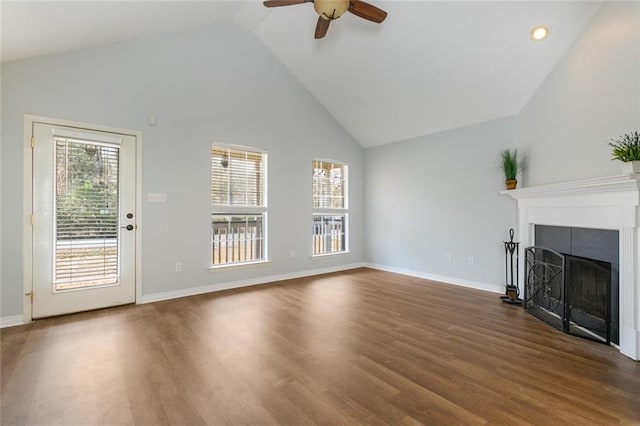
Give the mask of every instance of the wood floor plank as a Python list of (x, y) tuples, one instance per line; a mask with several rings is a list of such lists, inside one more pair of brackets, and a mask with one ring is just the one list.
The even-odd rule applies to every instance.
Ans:
[(623, 356), (614, 348), (562, 334), (516, 307), (503, 304), (495, 294), (365, 268), (323, 275), (136, 306), (128, 306), (41, 320), (28, 325), (0, 330), (0, 425), (134, 424), (139, 425), (242, 425), (349, 425), (486, 424), (517, 425), (578, 424), (583, 425), (640, 424), (640, 364)]

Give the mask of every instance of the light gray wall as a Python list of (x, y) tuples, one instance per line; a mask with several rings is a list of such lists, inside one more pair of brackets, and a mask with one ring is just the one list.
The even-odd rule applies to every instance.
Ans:
[[(516, 119), (511, 117), (391, 144), (365, 150), (365, 178), (366, 234), (367, 260), (376, 265), (404, 270), (411, 273), (424, 273), (474, 282), (484, 288), (501, 286), (504, 281), (504, 271), (501, 267), (504, 256), (504, 248), (501, 242), (508, 236), (508, 229), (516, 226), (515, 200), (498, 193), (504, 189), (504, 177), (499, 167), (499, 150), (514, 147), (516, 139)], [(444, 254), (452, 254), (452, 263), (444, 262)], [(469, 265), (469, 256), (474, 256), (475, 264)]]
[(518, 116), (518, 139), (527, 151), (530, 162), (527, 175), (527, 186), (595, 177), (617, 175), (622, 171), (619, 161), (611, 161), (611, 148), (607, 145), (611, 138), (630, 131), (640, 130), (640, 2), (607, 2), (601, 9)]
[[(190, 33), (144, 39), (2, 65), (2, 265), (2, 317), (22, 313), (22, 192), (23, 174), (22, 127), (24, 113), (144, 131), (143, 136), (142, 289), (144, 295), (246, 279), (334, 267), (364, 261), (362, 234), (363, 153), (361, 148), (252, 33), (228, 25)], [(214, 272), (209, 272), (209, 197), (210, 145), (213, 141), (267, 148), (269, 156), (269, 265)], [(347, 161), (350, 167), (350, 254), (311, 260), (311, 161), (315, 157)], [(146, 203), (147, 193), (167, 193), (167, 204)], [(150, 114), (158, 117), (156, 128), (146, 125)], [(183, 263), (183, 272), (175, 273), (175, 265), (178, 261)], [(290, 257), (291, 249), (296, 251), (295, 260)]]
[[(462, 280), (475, 281), (486, 288), (504, 283), (504, 256), (502, 245), (507, 229), (516, 225), (516, 202), (507, 197), (498, 195), (503, 177), (496, 167), (500, 149), (517, 146), (528, 158), (527, 171), (519, 183), (527, 186), (619, 174), (621, 164), (611, 160), (611, 150), (607, 143), (611, 137), (640, 128), (640, 2), (612, 2), (605, 4), (522, 111), (514, 117), (365, 150), (365, 186), (366, 224), (365, 241), (368, 262), (421, 275), (440, 275), (454, 282)], [(442, 262), (445, 252), (453, 255), (453, 264)], [(477, 257), (473, 267), (466, 261), (471, 254)]]

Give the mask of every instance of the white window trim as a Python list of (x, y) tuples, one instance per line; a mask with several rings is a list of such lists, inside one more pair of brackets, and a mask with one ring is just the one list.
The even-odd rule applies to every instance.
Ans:
[[(313, 254), (313, 242), (311, 245), (311, 258), (314, 259), (322, 258), (339, 255), (350, 254), (350, 230), (349, 207), (349, 163), (344, 161), (335, 160), (326, 158), (313, 158), (311, 163), (318, 161), (325, 163), (330, 163), (343, 166), (344, 174), (344, 208), (312, 208), (312, 212), (311, 219), (313, 224), (314, 216), (344, 216), (346, 232), (345, 233), (345, 246), (343, 251)], [(313, 185), (313, 176), (312, 178), (312, 187)]]
[(225, 149), (230, 149), (234, 150), (247, 151), (263, 154), (268, 154), (268, 150), (263, 148), (256, 147), (244, 145), (226, 143), (213, 141), (211, 144), (210, 148), (213, 148), (214, 146)]
[(262, 260), (245, 262), (241, 262), (233, 263), (218, 265), (210, 265), (208, 269), (211, 271), (228, 270), (239, 269), (243, 268), (252, 267), (265, 266), (272, 263), (272, 261), (268, 259)]
[(349, 214), (347, 210), (343, 209), (337, 209), (333, 210), (314, 211), (312, 214), (312, 223), (314, 216), (343, 216), (346, 230), (345, 235), (345, 246), (343, 251), (324, 253), (313, 254), (313, 244), (312, 249), (311, 258), (317, 258), (346, 254), (350, 253), (349, 233), (350, 227), (350, 223)]
[(351, 254), (351, 252), (347, 250), (347, 251), (336, 252), (330, 253), (324, 253), (312, 255), (309, 257), (313, 260), (318, 260), (324, 258), (332, 257), (334, 256), (347, 255)]
[[(256, 207), (240, 206), (229, 206), (221, 204), (213, 204), (212, 202), (211, 207), (212, 211), (210, 212), (214, 214), (237, 215), (243, 215), (266, 214), (267, 212), (267, 207), (265, 206)], [(213, 211), (217, 209), (220, 211)]]
[(210, 260), (208, 270), (213, 271), (226, 270), (239, 268), (243, 268), (272, 263), (269, 257), (268, 242), (269, 234), (268, 227), (268, 152), (266, 149), (242, 145), (225, 143), (213, 141), (210, 146), (209, 153), (215, 147), (224, 149), (237, 150), (259, 153), (263, 155), (263, 206), (233, 206), (222, 204), (210, 203), (209, 216), (210, 219), (212, 214), (229, 215), (263, 215), (263, 259), (253, 261), (229, 263), (216, 265), (212, 264), (213, 250), (210, 243), (209, 258)]

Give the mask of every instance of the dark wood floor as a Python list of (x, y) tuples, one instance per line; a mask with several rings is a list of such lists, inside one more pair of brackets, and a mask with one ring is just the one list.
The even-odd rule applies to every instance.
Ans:
[(523, 312), (521, 308), (501, 304), (497, 295), (369, 269), (350, 271), (144, 305), (125, 307), (48, 319), (1, 331), (1, 357), (2, 424), (70, 425), (75, 424), (280, 424), (291, 425), (320, 424), (562, 424), (581, 425), (640, 424), (640, 364), (620, 355), (616, 349), (562, 334)]

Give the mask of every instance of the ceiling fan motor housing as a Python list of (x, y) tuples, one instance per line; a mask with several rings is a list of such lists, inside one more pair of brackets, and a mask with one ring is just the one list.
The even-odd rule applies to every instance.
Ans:
[(314, 4), (314, 8), (320, 17), (327, 20), (331, 20), (339, 18), (341, 16), (348, 10), (350, 2), (349, 0), (315, 0), (313, 4)]

